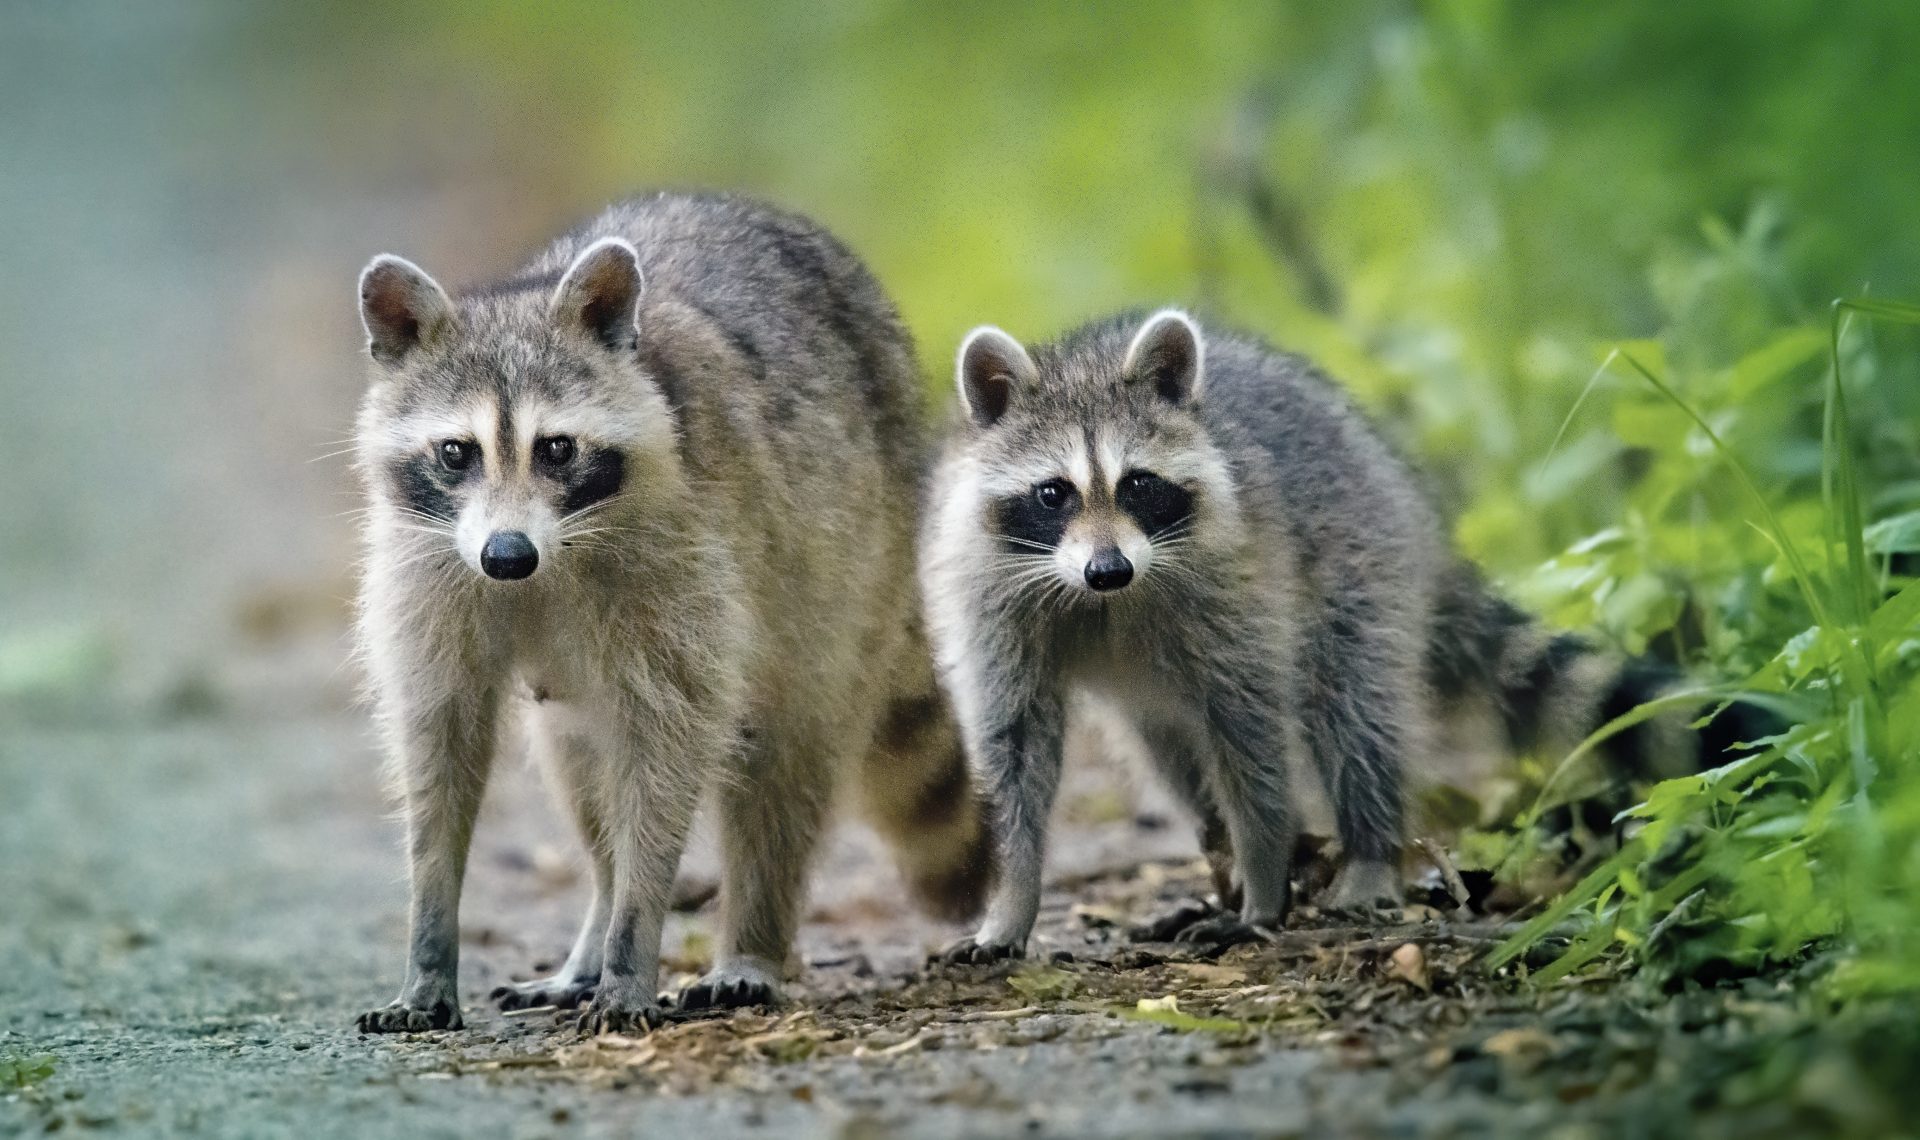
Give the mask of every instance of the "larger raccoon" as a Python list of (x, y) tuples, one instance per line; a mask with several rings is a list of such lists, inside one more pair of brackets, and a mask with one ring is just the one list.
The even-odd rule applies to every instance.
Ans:
[(399, 999), (359, 1018), (365, 1032), (459, 1027), (457, 910), (474, 815), (508, 719), (517, 720), (551, 773), (591, 855), (594, 898), (571, 953), (555, 977), (495, 992), (503, 1007), (586, 1004), (584, 1029), (625, 1029), (655, 1024), (658, 950), (670, 887), (698, 797), (716, 783), (725, 873), (717, 966), (677, 999), (685, 1007), (758, 1003), (776, 998), (802, 901), (807, 863), (843, 763), (859, 768), (868, 808), (899, 848), (909, 884), (940, 914), (967, 916), (984, 896), (992, 850), (920, 626), (910, 559), (926, 440), (911, 344), (887, 298), (850, 252), (806, 220), (734, 197), (661, 195), (614, 206), (502, 281), (452, 297), (414, 264), (384, 255), (364, 270), (359, 293), (373, 364), (358, 431), (359, 465), (370, 501), (360, 627), (382, 727), (405, 795), (412, 890), (409, 971)]
[[(966, 422), (937, 468), (921, 547), (921, 573), (937, 654), (970, 750), (996, 804), (1002, 847), (1001, 881), (978, 933), (948, 950), (950, 960), (976, 961), (1023, 953), (1037, 912), (1046, 824), (1059, 775), (1066, 711), (1076, 694), (1131, 717), (1158, 769), (1200, 819), (1209, 850), (1227, 860), (1241, 899), (1238, 917), (1217, 914), (1183, 932), (1190, 938), (1236, 938), (1286, 917), (1296, 826), (1287, 755), (1304, 748), (1326, 787), (1346, 861), (1329, 893), (1335, 906), (1397, 901), (1405, 768), (1432, 748), (1441, 720), (1462, 703), (1491, 705), (1512, 747), (1570, 747), (1590, 730), (1673, 684), (1671, 675), (1605, 655), (1570, 635), (1551, 635), (1484, 589), (1475, 571), (1451, 551), (1443, 523), (1411, 472), (1337, 387), (1303, 361), (1239, 336), (1204, 335), (1186, 313), (1170, 310), (1095, 321), (1031, 352), (998, 328), (976, 329), (960, 347), (956, 371)], [(1644, 774), (1671, 775), (1697, 764), (1703, 749), (1678, 713), (1615, 736), (1608, 746), (1618, 764)]]

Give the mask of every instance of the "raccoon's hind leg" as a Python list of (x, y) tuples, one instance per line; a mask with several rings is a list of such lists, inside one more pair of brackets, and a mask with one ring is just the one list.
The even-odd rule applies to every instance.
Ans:
[(1399, 906), (1403, 900), (1399, 865), (1403, 836), (1403, 762), (1411, 743), (1419, 739), (1426, 714), (1426, 690), (1418, 654), (1401, 652), (1388, 631), (1369, 629), (1358, 618), (1335, 616), (1319, 640), (1312, 658), (1315, 674), (1302, 710), (1308, 745), (1328, 792), (1345, 861), (1327, 892), (1327, 906), (1362, 909)]
[(1265, 653), (1253, 652), (1248, 661), (1213, 675), (1195, 678), (1207, 687), (1196, 695), (1195, 707), (1204, 710), (1208, 741), (1199, 754), (1206, 763), (1206, 785), (1225, 822), (1241, 893), (1240, 919), (1247, 928), (1274, 928), (1283, 923), (1291, 907), (1291, 874), (1296, 835), (1293, 804), (1288, 784), (1287, 753), (1290, 735), (1283, 694), (1270, 676), (1274, 666)]
[(707, 974), (675, 996), (682, 1009), (729, 1008), (777, 1003), (782, 995), (782, 983), (804, 899), (811, 858), (833, 798), (832, 757), (845, 752), (844, 743), (819, 739), (818, 733), (777, 733), (757, 733), (738, 776), (725, 782), (719, 792), (719, 828), (722, 847), (721, 934), (715, 965)]
[(545, 1007), (572, 1009), (591, 997), (600, 979), (611, 904), (611, 872), (603, 859), (596, 858), (593, 873), (593, 896), (579, 932), (566, 960), (554, 975), (521, 983), (510, 983), (495, 988), (489, 996), (500, 1009), (507, 1011)]
[(1227, 827), (1206, 781), (1206, 773), (1218, 761), (1202, 756), (1207, 743), (1204, 735), (1191, 727), (1167, 723), (1151, 723), (1140, 730), (1154, 768), (1195, 819), (1204, 856), (1207, 860), (1216, 898), (1186, 900), (1168, 912), (1131, 929), (1130, 937), (1137, 941), (1161, 942), (1177, 940), (1224, 912), (1237, 912), (1241, 904), (1241, 893), (1233, 875), (1233, 851)]
[(593, 892), (589, 907), (572, 948), (560, 969), (549, 977), (497, 987), (490, 996), (503, 1011), (551, 1006), (570, 1010), (589, 997), (600, 979), (611, 903), (612, 871), (606, 831), (586, 773), (594, 758), (583, 754), (578, 741), (567, 741), (535, 715), (529, 727), (536, 747), (554, 749), (543, 759), (551, 781), (573, 814), (590, 862)]

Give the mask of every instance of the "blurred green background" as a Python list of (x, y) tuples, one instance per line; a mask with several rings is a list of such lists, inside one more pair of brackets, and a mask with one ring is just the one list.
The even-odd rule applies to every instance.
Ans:
[[(1852, 990), (1920, 989), (1907, 938), (1920, 916), (1920, 352), (1909, 309), (1828, 324), (1835, 296), (1920, 299), (1920, 6), (1903, 0), (1557, 4), (1480, 0), (1204, 5), (842, 4), (243, 4), (232, 0), (0, 3), (0, 718), (146, 719), (341, 709), (354, 673), (343, 666), (357, 496), (342, 452), (363, 380), (352, 284), (371, 254), (398, 251), (455, 284), (494, 276), (609, 199), (650, 187), (737, 187), (816, 216), (868, 259), (917, 334), (930, 387), (946, 398), (948, 357), (962, 330), (987, 320), (1035, 338), (1115, 307), (1176, 301), (1319, 358), (1429, 471), (1465, 550), (1551, 621), (1800, 703), (1801, 725), (1746, 767), (1657, 788), (1644, 832), (1550, 917), (1585, 924), (1570, 962), (1623, 947), (1672, 975), (1798, 960), (1811, 947), (1849, 946)], [(1461, 858), (1526, 874), (1525, 832), (1487, 806)], [(1535, 790), (1560, 758), (1532, 758)]]
[[(868, 258), (917, 333), (932, 384), (963, 329), (986, 320), (1035, 337), (1117, 305), (1178, 301), (1321, 357), (1432, 467), (1470, 550), (1511, 573), (1618, 519), (1635, 464), (1602, 404), (1549, 447), (1609, 342), (1661, 336), (1676, 365), (1704, 375), (1805, 324), (1837, 293), (1920, 294), (1920, 7), (1902, 3), (1537, 5), (1505, 2), (1179, 5), (649, 4), (273, 5), (166, 0), (154, 3), (8, 3), (0, 13), (0, 437), (9, 483), (0, 504), (0, 694), (105, 671), (120, 691), (188, 706), (262, 673), (230, 666), (236, 640), (256, 649), (337, 623), (354, 553), (351, 483), (338, 456), (361, 381), (351, 281), (370, 254), (393, 249), (458, 282), (501, 272), (557, 230), (629, 190), (660, 186), (740, 187), (818, 216)], [(1772, 394), (1750, 457), (1778, 481), (1813, 477), (1817, 384)], [(1872, 386), (1869, 446), (1912, 454), (1917, 402), (1910, 365), (1880, 361), (1909, 381)]]
[[(645, 3), (244, 3), (239, 0), (0, 0), (0, 762), (0, 835), (24, 836), (0, 876), (65, 916), (127, 850), (139, 865), (196, 850), (127, 908), (220, 937), (224, 920), (167, 898), (239, 899), (203, 852), (260, 870), (330, 861), (333, 852), (256, 846), (286, 818), (327, 825), (376, 818), (371, 788), (312, 760), (360, 731), (348, 642), (359, 498), (344, 452), (364, 379), (354, 280), (372, 254), (403, 253), (454, 285), (495, 276), (610, 199), (653, 187), (739, 188), (816, 216), (867, 259), (916, 333), (930, 390), (948, 400), (951, 351), (965, 329), (987, 320), (1034, 339), (1117, 307), (1174, 302), (1313, 356), (1341, 378), (1427, 472), (1466, 552), (1548, 621), (1788, 704), (1799, 723), (1747, 761), (1652, 788), (1622, 845), (1544, 850), (1534, 822), (1584, 775), (1567, 757), (1524, 757), (1498, 788), (1459, 804), (1454, 859), (1556, 901), (1522, 937), (1562, 934), (1538, 980), (1601, 962), (1673, 988), (1758, 974), (1789, 987), (1870, 1076), (1835, 1079), (1819, 1035), (1751, 1038), (1739, 1073), (1683, 1069), (1709, 1096), (1810, 1099), (1865, 1134), (1911, 1129), (1916, 1013), (1920, 982), (1920, 441), (1920, 309), (1892, 306), (1829, 323), (1834, 297), (1920, 301), (1920, 2), (1564, 3), (1476, 0), (1173, 4)], [(298, 931), (322, 893), (290, 874), (254, 927)], [(1893, 993), (1895, 1036), (1846, 1029), (1849, 999)], [(168, 768), (159, 725), (186, 720), (215, 743)], [(161, 987), (155, 1019), (202, 1008)], [(38, 777), (81, 763), (114, 767), (66, 781)]]

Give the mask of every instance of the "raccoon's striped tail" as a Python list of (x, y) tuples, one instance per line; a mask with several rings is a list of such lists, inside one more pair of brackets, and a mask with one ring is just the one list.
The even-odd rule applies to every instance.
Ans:
[(936, 917), (957, 922), (971, 921), (980, 914), (996, 875), (997, 851), (987, 809), (966, 756), (951, 708), (934, 680), (928, 652), (920, 646), (915, 679), (890, 704), (859, 774), (865, 817), (892, 846), (903, 878), (921, 906)]
[[(1442, 601), (1429, 654), (1430, 676), (1443, 703), (1479, 694), (1492, 699), (1513, 751), (1565, 755), (1598, 729), (1647, 702), (1685, 690), (1684, 675), (1666, 664), (1606, 651), (1575, 634), (1546, 630), (1530, 615), (1488, 591), (1471, 568), (1462, 568)], [(1748, 753), (1741, 745), (1781, 732), (1784, 723), (1770, 711), (1745, 702), (1733, 701), (1698, 731), (1691, 726), (1711, 705), (1680, 703), (1614, 733), (1597, 746), (1608, 776), (1615, 782), (1645, 783), (1697, 772)]]

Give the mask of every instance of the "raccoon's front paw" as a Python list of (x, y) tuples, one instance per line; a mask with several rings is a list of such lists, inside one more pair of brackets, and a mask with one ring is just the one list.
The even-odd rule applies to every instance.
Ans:
[(556, 975), (523, 983), (514, 983), (496, 987), (488, 997), (503, 1011), (513, 1011), (549, 1007), (565, 1010), (575, 1009), (583, 1002), (590, 999), (599, 980), (597, 976), (576, 978)]
[(435, 1030), (457, 1030), (464, 1027), (454, 977), (429, 973), (411, 978), (399, 998), (387, 1005), (360, 1015), (356, 1023), (361, 1033), (393, 1033)]
[(1129, 928), (1128, 937), (1133, 942), (1170, 942), (1178, 939), (1197, 924), (1223, 913), (1220, 908), (1204, 900), (1194, 899), (1183, 902), (1167, 913)]
[(361, 1014), (357, 1020), (357, 1027), (362, 1034), (414, 1032), (433, 1030), (458, 1030), (463, 1028), (463, 1020), (457, 1002), (450, 999), (442, 999), (423, 1006), (411, 1004), (405, 999), (399, 999), (384, 1007)]
[(629, 982), (623, 985), (612, 986), (603, 984), (577, 1018), (576, 1025), (581, 1033), (588, 1036), (604, 1033), (644, 1033), (665, 1024), (665, 1017), (654, 995)]
[(976, 935), (960, 939), (929, 958), (929, 964), (946, 965), (984, 965), (1008, 959), (1025, 959), (1025, 946), (985, 940)]
[(779, 978), (772, 972), (755, 962), (735, 962), (721, 965), (679, 992), (673, 1002), (678, 1009), (689, 1011), (775, 1005), (782, 999)]

